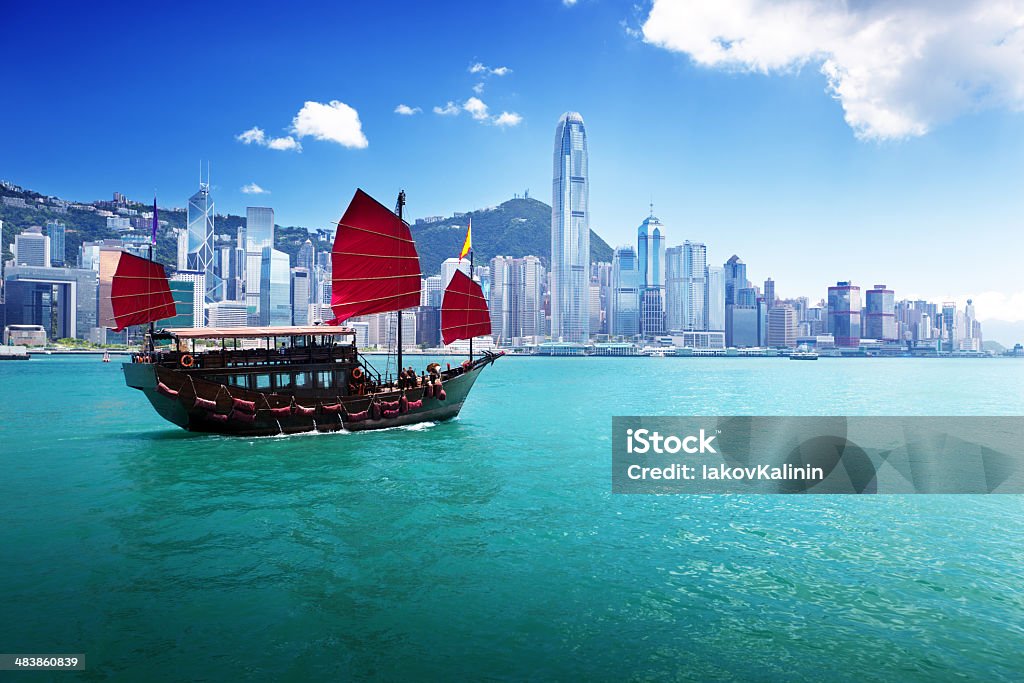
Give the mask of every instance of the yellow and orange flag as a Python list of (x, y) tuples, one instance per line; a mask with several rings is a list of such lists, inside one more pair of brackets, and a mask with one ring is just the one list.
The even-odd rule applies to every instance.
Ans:
[(470, 217), (465, 241), (460, 254), (459, 260), (461, 261), (469, 252), (472, 248), (472, 241), (471, 234), (472, 226), (471, 219)]

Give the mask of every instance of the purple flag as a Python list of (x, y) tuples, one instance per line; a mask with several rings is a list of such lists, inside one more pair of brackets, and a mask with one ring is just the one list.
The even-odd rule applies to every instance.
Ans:
[(157, 201), (154, 195), (153, 214), (152, 231), (151, 240), (153, 245), (156, 245), (157, 240), (158, 218)]

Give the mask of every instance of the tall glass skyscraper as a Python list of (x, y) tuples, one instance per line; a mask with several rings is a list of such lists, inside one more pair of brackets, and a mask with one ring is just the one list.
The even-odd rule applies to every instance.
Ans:
[(836, 347), (855, 348), (859, 346), (861, 326), (861, 300), (860, 287), (853, 285), (848, 281), (839, 281), (837, 285), (828, 288), (828, 303), (827, 316), (828, 332), (833, 334)]
[(609, 333), (613, 336), (620, 336), (631, 338), (641, 333), (640, 307), (641, 303), (642, 281), (635, 250), (630, 246), (624, 246), (616, 249), (613, 255), (611, 274), (611, 300), (609, 306)]
[(641, 333), (648, 337), (663, 334), (665, 330), (665, 257), (664, 240), (661, 229), (663, 224), (652, 214), (638, 227), (638, 265), (643, 286), (641, 297)]
[(867, 338), (885, 341), (896, 341), (898, 337), (895, 313), (894, 291), (883, 285), (875, 285), (874, 288), (865, 292), (865, 306), (866, 312), (865, 331)]
[(261, 303), (260, 286), (262, 275), (262, 250), (267, 247), (274, 248), (274, 227), (275, 223), (274, 210), (269, 207), (246, 207), (245, 260), (245, 296), (250, 324), (255, 325), (260, 324), (261, 319), (260, 308)]
[(292, 324), (291, 286), (290, 273), (290, 261), (288, 253), (277, 251), (270, 247), (264, 247), (262, 255), (260, 293), (260, 325), (265, 326), (288, 326)]
[(582, 116), (575, 112), (566, 112), (557, 125), (554, 145), (551, 252), (551, 338), (572, 342), (586, 342), (589, 337), (589, 270), (590, 252), (588, 157), (586, 133)]
[(64, 267), (66, 259), (66, 227), (65, 223), (58, 221), (52, 220), (46, 222), (46, 235), (50, 237), (51, 250), (50, 257), (51, 265), (58, 267)]
[(275, 218), (273, 208), (265, 207), (246, 207), (246, 252), (262, 253), (262, 249), (267, 246), (274, 247), (274, 224)]
[(213, 244), (214, 244), (214, 203), (210, 194), (209, 183), (200, 182), (200, 188), (189, 200), (187, 211), (188, 250), (187, 261), (188, 270), (205, 273), (206, 301), (211, 302), (223, 297), (221, 281), (216, 272)]

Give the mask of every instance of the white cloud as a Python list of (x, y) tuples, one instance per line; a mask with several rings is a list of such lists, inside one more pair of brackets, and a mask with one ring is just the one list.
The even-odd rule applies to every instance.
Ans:
[(576, 5), (578, 0), (562, 0), (563, 5), (567, 7), (571, 7), (575, 5), (575, 3)]
[(793, 72), (808, 64), (816, 65), (827, 78), (827, 91), (841, 103), (846, 121), (859, 139), (880, 140), (919, 136), (962, 113), (1000, 106), (1017, 111), (1024, 109), (1024, 0), (939, 2), (932, 0), (906, 0), (898, 3), (789, 0), (697, 0), (693, 1), (655, 0), (642, 29), (646, 42), (687, 55), (700, 66), (766, 74)]
[(269, 139), (266, 144), (268, 148), (276, 150), (294, 150), (301, 151), (301, 144), (291, 136), (282, 137)]
[(513, 127), (518, 125), (522, 120), (522, 116), (514, 112), (509, 112), (505, 111), (493, 119), (493, 125), (501, 127)]
[(444, 107), (434, 106), (433, 111), (435, 114), (449, 116), (457, 116), (460, 112), (460, 108), (452, 101), (448, 101)]
[(241, 188), (241, 192), (247, 194), (269, 194), (269, 191), (263, 188), (254, 182), (251, 182)]
[(1024, 291), (1010, 292), (987, 291), (971, 295), (957, 297), (950, 299), (936, 298), (940, 301), (953, 300), (958, 301), (958, 307), (963, 307), (969, 298), (973, 300), (977, 317), (980, 321), (991, 320), (998, 320), (1010, 322), (1024, 322)]
[(411, 107), (403, 103), (398, 105), (394, 110), (394, 113), (406, 116), (411, 116), (421, 112), (422, 111), (420, 107)]
[(480, 74), (486, 77), (489, 75), (502, 76), (506, 75), (512, 71), (508, 66), (501, 66), (493, 68), (487, 66), (480, 62), (476, 62), (469, 67), (468, 71), (472, 74)]
[(483, 93), (485, 86), (483, 82), (479, 82), (472, 88), (475, 93), (479, 95)]
[(368, 141), (362, 130), (358, 112), (350, 106), (337, 100), (333, 100), (326, 104), (308, 100), (293, 119), (291, 131), (299, 138), (310, 136), (319, 140), (330, 141), (349, 148), (367, 148)]
[(477, 97), (470, 97), (461, 107), (470, 114), (475, 120), (482, 121), (488, 119), (488, 106)]
[(265, 131), (258, 127), (254, 127), (235, 136), (237, 140), (241, 141), (245, 144), (254, 144), (261, 145), (265, 144)]
[(301, 151), (301, 146), (293, 137), (289, 136), (274, 138), (268, 138), (264, 130), (258, 127), (254, 127), (235, 136), (235, 138), (244, 144), (248, 145), (253, 144), (276, 150), (292, 150)]

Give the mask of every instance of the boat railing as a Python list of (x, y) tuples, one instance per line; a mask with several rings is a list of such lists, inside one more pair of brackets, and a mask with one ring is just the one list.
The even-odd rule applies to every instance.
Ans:
[[(193, 353), (186, 351), (173, 350), (160, 353), (160, 360), (171, 364), (209, 369), (230, 368), (239, 368), (293, 364), (297, 362), (316, 363), (328, 363), (333, 361), (353, 359), (351, 354), (345, 352), (344, 346), (324, 346), (316, 347), (251, 348), (243, 349), (215, 349)], [(187, 363), (183, 360), (187, 356), (191, 358)]]
[(379, 386), (383, 386), (382, 376), (369, 361), (366, 356), (357, 351), (357, 359), (359, 363), (364, 369), (367, 375), (367, 379)]

